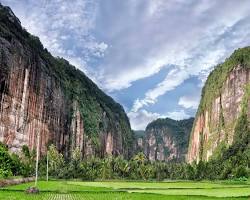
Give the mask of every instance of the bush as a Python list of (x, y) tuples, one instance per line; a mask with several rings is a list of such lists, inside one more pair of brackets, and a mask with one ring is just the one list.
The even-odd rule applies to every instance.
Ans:
[(236, 168), (235, 173), (235, 178), (247, 178), (248, 177), (248, 173), (246, 169), (246, 167), (242, 166), (240, 166)]
[(0, 178), (7, 178), (13, 175), (10, 169), (4, 169), (0, 168)]

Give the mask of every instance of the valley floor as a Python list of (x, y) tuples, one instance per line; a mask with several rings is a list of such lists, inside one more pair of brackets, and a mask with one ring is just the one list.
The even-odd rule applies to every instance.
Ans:
[(250, 198), (250, 182), (243, 183), (231, 182), (193, 182), (189, 181), (173, 182), (126, 182), (116, 181), (94, 182), (66, 181), (41, 181), (37, 184), (40, 190), (40, 194), (27, 194), (24, 192), (29, 186), (33, 186), (35, 183), (29, 183), (6, 187), (0, 189), (0, 199), (3, 200), (73, 200), (128, 200), (152, 200), (154, 199), (159, 200), (163, 199), (172, 200), (187, 200), (185, 199), (194, 200), (199, 199), (210, 200), (215, 199), (246, 200)]

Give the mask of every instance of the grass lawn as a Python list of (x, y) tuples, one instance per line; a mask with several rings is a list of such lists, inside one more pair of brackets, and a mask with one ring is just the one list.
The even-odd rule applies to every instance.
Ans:
[(214, 199), (223, 200), (248, 200), (250, 196), (250, 187), (249, 183), (243, 184), (238, 184), (227, 182), (193, 182), (189, 181), (169, 182), (128, 182), (116, 181), (94, 182), (66, 181), (39, 181), (38, 186), (41, 192), (36, 195), (31, 195), (25, 194), (24, 190), (28, 187), (34, 185), (34, 183), (27, 183), (0, 189), (0, 200), (67, 200), (127, 200), (152, 200), (154, 199), (159, 200), (163, 199), (172, 200), (199, 200), (197, 199), (206, 200), (210, 200)]

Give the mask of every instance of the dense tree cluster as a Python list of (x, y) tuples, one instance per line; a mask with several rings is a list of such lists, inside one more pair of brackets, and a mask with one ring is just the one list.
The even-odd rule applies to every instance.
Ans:
[[(79, 149), (75, 149), (70, 160), (65, 160), (62, 154), (58, 152), (55, 146), (51, 145), (48, 152), (49, 158), (49, 176), (53, 178), (58, 178), (69, 179), (78, 178), (83, 180), (110, 179), (150, 180), (158, 180), (171, 179), (175, 180), (179, 179), (192, 180), (200, 180), (207, 179), (211, 180), (220, 179), (245, 178), (249, 177), (250, 173), (250, 150), (249, 145), (242, 153), (242, 149), (239, 149), (237, 143), (229, 148), (223, 150), (219, 157), (211, 159), (209, 162), (205, 162), (201, 161), (197, 164), (177, 163), (173, 162), (169, 163), (157, 161), (152, 162), (147, 159), (143, 153), (139, 153), (133, 156), (129, 161), (120, 156), (115, 157), (109, 156), (102, 158), (92, 157), (81, 159), (81, 155)], [(10, 154), (5, 146), (1, 144), (0, 149), (0, 177), (5, 178), (15, 175), (27, 176), (31, 176), (35, 174), (35, 152), (30, 152), (25, 145), (21, 154), (22, 155)], [(39, 165), (39, 176), (42, 177), (46, 175), (46, 156), (41, 158)]]
[[(93, 157), (81, 160), (80, 151), (77, 149), (73, 152), (71, 160), (67, 162), (63, 160), (63, 156), (58, 152), (54, 146), (51, 146), (49, 151), (50, 161), (50, 175), (60, 178), (80, 178), (84, 180), (107, 179), (119, 179), (152, 180), (177, 179), (197, 180), (210, 179), (208, 180), (223, 179), (246, 178), (250, 177), (250, 130), (248, 126), (248, 122), (247, 115), (243, 113), (239, 118), (235, 130), (235, 136), (233, 144), (229, 147), (222, 143), (218, 149), (210, 159), (208, 162), (201, 161), (198, 163), (191, 163), (193, 164), (171, 162), (169, 163), (157, 161), (153, 162), (149, 161), (143, 153), (139, 153), (135, 155), (129, 160), (125, 160), (122, 156), (114, 157), (107, 157), (103, 159)], [(46, 165), (44, 161), (42, 165)]]
[[(218, 179), (247, 178), (250, 174), (249, 164), (250, 158), (250, 147), (243, 152), (240, 150), (234, 155), (229, 156), (230, 152), (235, 151), (236, 146), (233, 146), (228, 149), (223, 150), (220, 157), (211, 159), (209, 162), (200, 161), (198, 164), (194, 163), (190, 164), (186, 163), (177, 163), (173, 162), (169, 163), (157, 161), (152, 162), (147, 159), (143, 153), (139, 153), (133, 156), (130, 160), (126, 160), (121, 156), (114, 157), (110, 156), (103, 158), (92, 157), (81, 160), (80, 153), (78, 149), (75, 150), (70, 161), (64, 161), (62, 154), (58, 153), (55, 147), (51, 146), (49, 152), (50, 159), (49, 166), (49, 175), (56, 178), (65, 178), (69, 179), (74, 178), (79, 178), (84, 180), (107, 179), (120, 179), (143, 180), (159, 180), (170, 179), (201, 180), (206, 179), (213, 180)], [(45, 169), (46, 162), (44, 158), (44, 162), (39, 166), (45, 166), (40, 169)], [(41, 174), (45, 175), (45, 170), (40, 170)]]
[(23, 146), (22, 151), (20, 155), (15, 154), (11, 154), (8, 150), (7, 146), (1, 143), (0, 144), (0, 178), (6, 178), (12, 176), (22, 176), (26, 177), (34, 175), (35, 161), (35, 155), (36, 155), (35, 151), (30, 152), (29, 148), (27, 146)]

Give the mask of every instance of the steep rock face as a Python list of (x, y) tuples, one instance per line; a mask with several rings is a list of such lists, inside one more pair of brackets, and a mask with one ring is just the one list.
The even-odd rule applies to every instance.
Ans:
[(20, 152), (22, 145), (27, 145), (33, 150), (38, 143), (37, 139), (40, 134), (40, 150), (43, 154), (47, 148), (47, 144), (54, 143), (61, 152), (70, 157), (70, 152), (76, 148), (80, 148), (83, 156), (92, 155), (97, 155), (101, 156), (114, 153), (128, 155), (131, 148), (132, 140), (132, 134), (128, 119), (122, 107), (111, 98), (105, 94), (89, 79), (80, 71), (73, 67), (66, 60), (52, 57), (50, 53), (43, 47), (38, 38), (31, 35), (22, 28), (20, 22), (8, 7), (3, 7), (0, 3), (0, 142), (6, 143), (12, 152)]
[(135, 137), (134, 144), (134, 154), (136, 154), (140, 152), (144, 152), (144, 143), (145, 131), (143, 130), (136, 130), (138, 131), (134, 131), (134, 139)]
[[(240, 49), (234, 52), (234, 54), (222, 64), (218, 66), (209, 76), (207, 81), (203, 89), (202, 97), (193, 127), (189, 147), (187, 158), (188, 162), (198, 161), (202, 160), (207, 161), (222, 144), (227, 145), (231, 145), (235, 137), (234, 130), (241, 112), (243, 99), (245, 97), (249, 99), (245, 91), (249, 85), (249, 76), (250, 70), (249, 68), (250, 48)], [(250, 112), (249, 105), (247, 109), (248, 117)]]
[(144, 139), (139, 141), (140, 137), (138, 140), (138, 146), (140, 142), (144, 149), (144, 152), (151, 161), (157, 160), (164, 161), (183, 161), (187, 152), (188, 144), (188, 140), (191, 132), (192, 124), (194, 119), (192, 118), (186, 120), (182, 120), (178, 121), (167, 118), (165, 119), (158, 119), (152, 122), (147, 126)]

